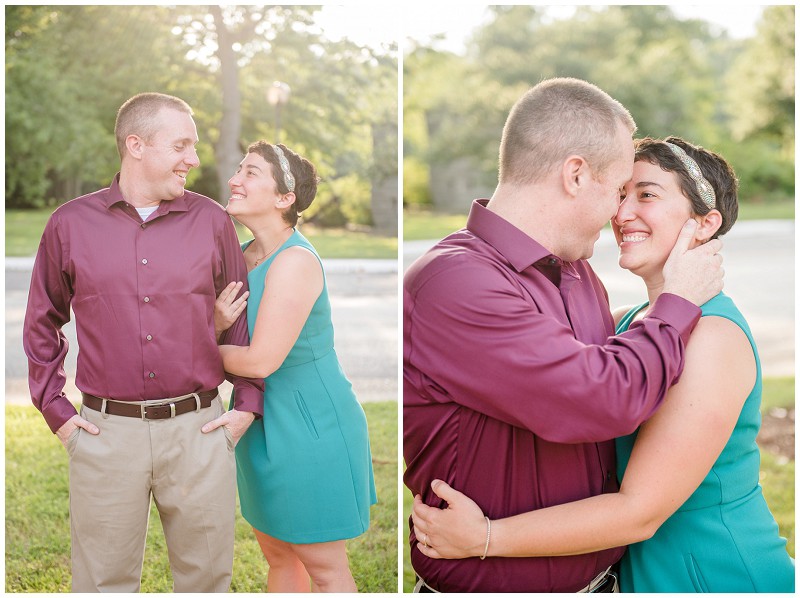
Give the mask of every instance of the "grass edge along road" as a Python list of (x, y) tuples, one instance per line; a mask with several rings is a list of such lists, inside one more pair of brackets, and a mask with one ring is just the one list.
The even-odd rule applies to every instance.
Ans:
[[(68, 515), (68, 462), (66, 453), (54, 435), (50, 433), (40, 413), (33, 406), (10, 406), (6, 405), (6, 592), (70, 592), (70, 533)], [(375, 478), (379, 502), (371, 508), (371, 522), (369, 532), (346, 542), (351, 569), (360, 592), (395, 593), (397, 589), (397, 402), (387, 401), (363, 404), (368, 420)], [(242, 518), (237, 504), (234, 566), (231, 592), (264, 592), (266, 588), (267, 566), (250, 527)], [(142, 581), (141, 592), (171, 592), (172, 582), (161, 524), (155, 507), (151, 505), (151, 512)]]
[[(383, 236), (360, 230), (338, 229), (324, 229), (308, 224), (303, 224), (301, 219), (299, 229), (315, 247), (323, 259), (353, 258), (366, 259), (397, 259), (398, 237)], [(5, 246), (6, 256), (19, 256), (23, 257), (35, 255), (46, 222), (53, 210), (5, 210), (5, 225), (6, 229)], [(236, 229), (241, 243), (250, 239), (252, 235), (243, 227), (236, 222)]]
[[(438, 240), (457, 230), (461, 229), (466, 225), (467, 213), (459, 214), (442, 213), (420, 208), (403, 209), (403, 239), (407, 241), (420, 240)], [(793, 202), (779, 202), (767, 204), (757, 204), (744, 202), (739, 204), (739, 213), (738, 220), (794, 219), (795, 207)]]
[[(760, 480), (766, 500), (772, 513), (779, 525), (780, 535), (787, 539), (787, 551), (794, 559), (795, 553), (795, 463), (793, 459), (785, 459), (761, 448), (761, 459)], [(795, 396), (795, 377), (786, 377), (782, 378), (764, 378), (761, 413), (765, 413), (774, 408), (793, 408)], [(407, 487), (403, 487), (403, 519), (401, 523), (401, 535), (403, 547), (403, 592), (412, 592), (415, 582), (415, 577), (410, 560), (410, 549), (408, 543), (408, 522), (413, 502), (413, 497)]]

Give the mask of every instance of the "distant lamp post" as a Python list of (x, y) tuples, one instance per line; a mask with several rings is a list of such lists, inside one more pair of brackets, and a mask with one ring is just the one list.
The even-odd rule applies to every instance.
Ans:
[(280, 118), (281, 112), (281, 107), (287, 103), (290, 96), (291, 90), (288, 84), (280, 81), (276, 81), (267, 89), (267, 99), (268, 103), (275, 107), (275, 129), (276, 143), (280, 142), (281, 122)]

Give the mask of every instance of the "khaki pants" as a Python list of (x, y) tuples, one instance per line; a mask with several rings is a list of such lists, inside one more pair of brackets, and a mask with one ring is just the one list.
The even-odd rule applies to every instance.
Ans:
[(87, 408), (81, 408), (81, 416), (98, 426), (100, 434), (95, 436), (81, 429), (73, 433), (67, 444), (70, 461), (70, 510), (72, 545), (72, 592), (139, 592), (150, 508), (151, 494), (160, 514), (167, 545), (175, 592), (227, 592), (232, 574), (235, 510), (235, 464), (232, 439), (227, 429), (221, 427), (208, 434), (200, 432), (202, 426), (223, 413), (222, 401), (218, 396), (208, 408), (167, 419), (147, 421), (135, 418), (102, 414)]

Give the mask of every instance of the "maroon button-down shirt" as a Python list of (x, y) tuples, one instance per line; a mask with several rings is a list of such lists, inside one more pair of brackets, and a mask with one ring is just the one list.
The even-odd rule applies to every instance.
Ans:
[[(180, 198), (163, 202), (145, 223), (121, 195), (118, 174), (110, 187), (65, 203), (54, 212), (45, 228), (36, 257), (24, 323), (23, 344), (28, 357), (30, 393), (53, 433), (76, 413), (63, 391), (65, 383), (64, 359), (69, 346), (61, 327), (70, 320), (70, 306), (74, 312), (79, 349), (75, 384), (82, 392), (123, 401), (139, 401), (172, 397), (216, 388), (225, 376), (214, 332), (213, 309), (216, 296), (230, 281), (247, 281), (246, 267), (231, 220), (222, 208), (210, 199), (188, 191)], [(228, 376), (235, 389), (235, 408), (263, 415), (263, 380)], [(242, 345), (250, 342), (244, 313), (222, 338), (222, 343)]]
[[(661, 294), (649, 316), (616, 337), (605, 289), (585, 260), (566, 264), (511, 224), (484, 207), (485, 199), (473, 203), (466, 228), (445, 238), (412, 265), (404, 277), (404, 448), (406, 485), (429, 505), (444, 506), (429, 488), (432, 479), (440, 478), (475, 500), (490, 518), (496, 519), (617, 490), (613, 438), (630, 433), (652, 414), (683, 368), (684, 345), (700, 315), (700, 309), (675, 295)], [(565, 592), (578, 590), (623, 555), (624, 547), (590, 554), (550, 558), (429, 559), (417, 550), (412, 524), (410, 537), (413, 568), (433, 588), (446, 592)]]

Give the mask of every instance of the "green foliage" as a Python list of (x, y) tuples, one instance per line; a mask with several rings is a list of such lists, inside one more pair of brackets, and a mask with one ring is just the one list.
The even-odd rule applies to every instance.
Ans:
[(316, 226), (339, 228), (345, 226), (348, 222), (358, 224), (367, 225), (371, 224), (370, 196), (370, 186), (368, 181), (354, 174), (351, 174), (331, 181), (327, 181), (321, 185), (316, 199), (303, 215), (306, 221), (312, 223)]
[(417, 207), (426, 206), (430, 206), (432, 200), (429, 188), (429, 174), (428, 167), (416, 157), (408, 157), (403, 160), (403, 204), (404, 208), (413, 206)]
[(752, 137), (764, 137), (780, 144), (785, 160), (792, 160), (794, 152), (794, 84), (795, 62), (794, 56), (795, 18), (795, 6), (766, 6), (756, 32), (756, 36), (746, 41), (742, 52), (728, 74), (729, 81), (728, 100), (732, 116), (731, 129), (733, 138), (738, 141)]
[[(577, 6), (571, 18), (553, 20), (544, 6), (491, 6), (492, 19), (474, 33), (464, 57), (422, 46), (413, 47), (404, 59), (404, 159), (430, 166), (433, 178), (435, 165), (465, 157), (494, 185), (500, 133), (510, 108), (523, 92), (542, 79), (556, 76), (582, 78), (597, 84), (629, 109), (638, 125), (637, 136), (678, 135), (728, 156), (740, 178), (743, 201), (774, 201), (794, 198), (794, 6), (766, 7), (756, 36), (742, 42), (714, 33), (704, 21), (679, 19), (668, 6)], [(423, 179), (415, 166), (404, 169), (404, 183), (412, 191), (404, 193), (404, 205), (414, 205), (424, 195), (417, 190)]]
[(793, 199), (794, 185), (794, 164), (792, 159), (786, 159), (777, 141), (767, 139), (762, 136), (755, 136), (739, 143), (728, 141), (721, 143), (716, 150), (734, 166), (739, 182), (739, 195), (740, 201), (757, 204), (785, 202)]
[[(6, 529), (6, 592), (70, 592), (70, 543), (68, 497), (68, 459), (59, 441), (50, 433), (36, 408), (23, 406), (6, 406)], [(397, 586), (397, 402), (393, 402), (369, 403), (363, 405), (368, 421), (379, 503), (371, 508), (371, 528), (360, 537), (346, 541), (352, 573), (361, 592), (395, 593)], [(235, 592), (263, 592), (266, 588), (267, 565), (249, 525), (242, 519), (237, 505), (234, 568), (231, 590)], [(151, 510), (142, 582), (142, 592), (170, 592), (172, 587), (166, 547), (158, 514), (153, 504)]]
[(155, 7), (82, 6), (70, 8), (7, 6), (6, 11), (6, 205), (12, 207), (34, 207), (53, 204), (107, 184), (117, 169), (118, 160), (113, 132), (115, 112), (125, 99), (142, 90), (168, 90), (175, 73), (166, 68), (172, 63), (180, 69), (182, 60), (178, 48), (172, 44), (165, 8)]
[[(226, 6), (221, 8), (182, 5), (178, 6), (6, 6), (6, 206), (25, 208), (53, 205), (107, 185), (118, 167), (113, 128), (116, 111), (125, 99), (141, 91), (159, 91), (184, 97), (193, 107), (200, 137), (198, 151), (202, 166), (190, 173), (189, 188), (224, 202), (228, 190), (220, 187), (217, 164), (237, 163), (249, 143), (261, 138), (276, 142), (276, 112), (266, 101), (266, 90), (273, 80), (286, 81), (291, 87), (290, 101), (280, 112), (280, 140), (311, 160), (325, 180), (359, 180), (348, 185), (342, 213), (349, 222), (370, 223), (369, 183), (377, 165), (372, 146), (372, 127), (397, 124), (397, 73), (396, 44), (377, 52), (345, 40), (333, 42), (313, 23), (318, 6)], [(235, 156), (220, 143), (232, 129), (239, 141)], [(230, 59), (219, 54), (223, 46), (232, 52)], [(240, 115), (241, 127), (236, 129), (236, 114)], [(387, 165), (396, 170), (396, 157)], [(235, 106), (224, 103), (236, 98)]]

